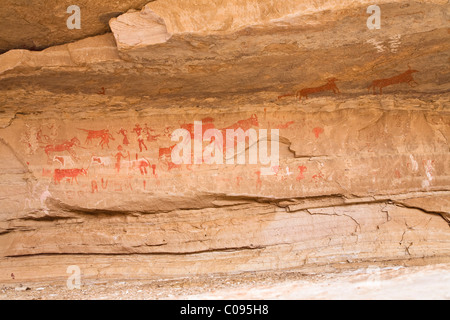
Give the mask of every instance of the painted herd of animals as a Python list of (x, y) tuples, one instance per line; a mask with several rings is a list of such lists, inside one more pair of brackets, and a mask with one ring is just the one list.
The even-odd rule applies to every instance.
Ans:
[[(89, 170), (110, 168), (120, 174), (124, 169), (127, 174), (138, 172), (143, 176), (150, 174), (156, 175), (156, 163), (151, 163), (148, 159), (138, 154), (148, 151), (151, 143), (158, 140), (162, 135), (169, 139), (172, 127), (166, 127), (163, 134), (156, 134), (155, 130), (146, 125), (136, 124), (132, 130), (121, 127), (119, 131), (110, 131), (110, 129), (99, 129), (95, 130), (80, 128), (76, 128), (86, 139), (75, 137), (63, 141), (58, 139), (55, 135), (45, 135), (42, 128), (34, 132), (39, 148), (46, 154), (48, 164), (54, 164), (58, 166), (51, 174), (54, 184), (58, 185), (63, 181), (78, 184), (78, 177), (87, 175)], [(259, 123), (256, 113), (247, 119), (240, 120), (233, 124), (224, 128), (215, 128), (214, 119), (210, 117), (202, 119), (205, 123), (203, 131), (214, 128), (224, 132), (228, 129), (236, 129), (240, 128), (245, 131), (253, 127), (258, 127)], [(166, 166), (168, 171), (180, 167), (171, 162), (171, 153), (175, 145), (165, 148), (159, 146), (157, 162), (161, 165)], [(111, 157), (91, 154), (89, 162), (84, 161), (88, 168), (75, 168), (80, 159), (79, 151), (93, 149), (98, 150), (100, 148), (111, 155)], [(194, 130), (193, 124), (180, 123), (180, 127), (189, 131), (194, 140)], [(116, 141), (117, 147), (110, 145), (111, 141)], [(131, 153), (129, 152), (137, 147), (139, 152)], [(118, 149), (111, 153), (110, 149)]]
[[(120, 137), (118, 152), (114, 155), (115, 161), (109, 157), (92, 156), (88, 169), (73, 169), (75, 164), (73, 160), (78, 161), (76, 150), (81, 148), (85, 149), (95, 144), (102, 149), (110, 149), (110, 142), (116, 140), (111, 132), (107, 129), (98, 130), (78, 129), (86, 134), (83, 148), (81, 141), (77, 137), (64, 141), (57, 142), (42, 134), (42, 129), (37, 132), (36, 137), (48, 159), (49, 163), (59, 163), (59, 168), (54, 170), (53, 177), (54, 184), (59, 184), (64, 180), (77, 183), (77, 177), (88, 173), (89, 167), (114, 167), (118, 174), (122, 169), (137, 170), (142, 175), (147, 175), (152, 171), (155, 175), (156, 165), (151, 165), (149, 159), (139, 158), (137, 152), (135, 160), (131, 158), (130, 152), (123, 149), (130, 145), (129, 134), (134, 134), (140, 153), (148, 149), (147, 144), (156, 140), (161, 135), (154, 135), (155, 131), (146, 125), (142, 127), (137, 123), (135, 128), (129, 131), (123, 128), (116, 132)], [(417, 84), (412, 75), (418, 71), (410, 67), (407, 71), (389, 78), (373, 80), (367, 90), (372, 90), (373, 94), (383, 93), (383, 89), (389, 86), (404, 83), (410, 85)], [(306, 99), (313, 94), (330, 91), (337, 95), (341, 93), (336, 84), (337, 78), (327, 78), (327, 83), (321, 86), (302, 89), (296, 92), (279, 96), (278, 99), (290, 96), (296, 96), (299, 100)], [(220, 128), (221, 132), (230, 129), (243, 128), (244, 131), (254, 126), (259, 126), (257, 115), (253, 115), (248, 119), (242, 120), (226, 128)], [(170, 155), (175, 145), (165, 148), (159, 148), (158, 160), (166, 163), (169, 171), (177, 166), (170, 161)], [(204, 118), (203, 130), (215, 128), (213, 118)], [(193, 138), (193, 124), (180, 124), (181, 128), (188, 130)], [(316, 138), (322, 133), (318, 131), (315, 132)], [(166, 130), (165, 135), (170, 132)]]
[[(378, 79), (374, 80), (368, 88), (369, 93), (371, 88), (375, 95), (378, 89), (381, 95), (383, 92), (383, 88), (393, 85), (397, 84), (406, 83), (412, 87), (412, 83), (419, 84), (413, 79), (413, 74), (420, 71), (412, 69), (408, 65), (409, 69), (402, 73), (392, 77), (383, 79)], [(302, 98), (308, 99), (308, 96), (315, 93), (319, 93), (329, 91), (331, 91), (335, 94), (339, 94), (340, 92), (335, 82), (339, 80), (333, 77), (327, 79), (327, 83), (321, 86), (302, 89), (294, 93), (285, 94), (278, 97), (279, 100), (285, 97), (295, 96), (297, 99), (298, 97), (301, 102)]]

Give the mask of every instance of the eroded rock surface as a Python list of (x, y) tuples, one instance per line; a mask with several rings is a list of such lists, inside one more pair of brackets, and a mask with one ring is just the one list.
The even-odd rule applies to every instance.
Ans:
[[(298, 268), (372, 261), (376, 263), (413, 261), (448, 262), (450, 258), (450, 177), (449, 48), (448, 5), (442, 1), (400, 2), (385, 1), (380, 6), (383, 13), (382, 30), (367, 30), (366, 2), (344, 2), (315, 5), (303, 0), (278, 3), (230, 1), (216, 13), (216, 24), (196, 24), (201, 17), (212, 17), (213, 3), (200, 11), (188, 0), (185, 7), (169, 1), (154, 1), (139, 11), (127, 13), (110, 21), (112, 33), (34, 52), (14, 49), (0, 56), (0, 248), (0, 280), (30, 279), (41, 280), (65, 277), (67, 266), (78, 265), (86, 277), (137, 278)], [(256, 141), (246, 146), (244, 163), (237, 164), (238, 151), (231, 145), (222, 147), (203, 135), (214, 128), (226, 141), (227, 128), (255, 131)], [(178, 141), (171, 138), (176, 129), (185, 129), (191, 139), (192, 163), (176, 164), (171, 154)], [(264, 162), (260, 152), (266, 145), (268, 150), (278, 141), (279, 162)], [(220, 152), (214, 164), (207, 164), (207, 156)], [(227, 165), (229, 147), (236, 163)], [(251, 163), (251, 150), (259, 154), (257, 163)]]
[[(140, 9), (150, 1), (146, 0), (97, 1), (91, 0), (79, 0), (75, 1), (67, 0), (53, 0), (41, 1), (37, 0), (23, 1), (5, 0), (0, 2), (0, 53), (13, 49), (41, 50), (53, 46), (71, 42), (82, 39), (89, 36), (99, 35), (109, 32), (108, 24), (110, 19), (118, 16), (130, 10), (136, 9)], [(76, 5), (80, 8), (81, 16), (81, 29), (68, 29), (66, 22), (74, 12), (68, 9), (71, 5)]]

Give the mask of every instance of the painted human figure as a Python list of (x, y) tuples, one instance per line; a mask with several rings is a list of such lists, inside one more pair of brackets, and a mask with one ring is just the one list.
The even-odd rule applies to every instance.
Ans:
[(144, 151), (143, 150), (143, 146), (145, 149), (146, 150), (148, 150), (146, 145), (145, 144), (143, 135), (143, 131), (142, 127), (138, 124), (136, 124), (136, 125), (132, 132), (134, 132), (137, 134), (137, 138), (139, 145), (140, 152)]
[(143, 132), (144, 130), (147, 138), (147, 141), (150, 141), (150, 137), (152, 129), (149, 128), (147, 124), (147, 123), (144, 125)]
[(147, 124), (145, 124), (144, 129), (146, 135), (147, 141), (152, 142), (150, 141), (155, 141), (158, 139), (155, 139), (161, 135), (152, 135), (152, 133), (156, 132), (153, 129), (149, 128)]
[(121, 160), (129, 158), (128, 159), (130, 162), (130, 154), (128, 151), (127, 154), (122, 154), (123, 148), (120, 144), (118, 147), (118, 153), (114, 156), (116, 157), (116, 161), (115, 168), (116, 168), (118, 173), (120, 172), (121, 164)]
[(118, 133), (119, 135), (120, 133), (123, 137), (123, 145), (128, 146), (130, 144), (127, 136), (127, 130), (126, 130), (122, 128), (121, 128)]
[(95, 193), (96, 191), (98, 194), (99, 189), (98, 191), (98, 185), (96, 181), (94, 180), (92, 180), (91, 185), (91, 193)]

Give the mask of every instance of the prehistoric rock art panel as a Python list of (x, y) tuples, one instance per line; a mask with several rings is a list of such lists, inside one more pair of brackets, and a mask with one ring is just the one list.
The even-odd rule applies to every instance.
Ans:
[[(223, 117), (219, 120), (199, 115), (201, 126), (195, 127), (196, 118), (176, 119), (169, 123), (155, 119), (140, 119), (148, 125), (128, 124), (112, 121), (106, 130), (81, 130), (69, 128), (96, 127), (95, 123), (62, 124), (59, 132), (64, 133), (62, 143), (47, 146), (34, 154), (28, 154), (29, 142), (19, 139), (20, 144), (32, 172), (50, 183), (52, 193), (61, 192), (65, 194), (70, 191), (83, 192), (87, 200), (86, 205), (93, 205), (95, 198), (88, 198), (102, 193), (131, 192), (137, 196), (142, 193), (175, 190), (174, 182), (182, 175), (189, 173), (184, 179), (187, 186), (194, 185), (206, 192), (232, 193), (237, 184), (241, 191), (264, 197), (266, 193), (273, 195), (273, 189), (277, 190), (275, 194), (280, 197), (300, 196), (319, 196), (325, 192), (341, 193), (352, 189), (354, 171), (362, 170), (369, 173), (358, 178), (362, 189), (369, 188), (374, 182), (380, 185), (379, 192), (400, 192), (404, 190), (429, 191), (446, 184), (442, 175), (448, 170), (443, 149), (431, 158), (415, 149), (395, 156), (397, 160), (386, 163), (385, 156), (374, 154), (374, 148), (379, 148), (372, 138), (381, 134), (378, 127), (372, 125), (380, 115), (369, 110), (361, 110), (358, 116), (366, 122), (354, 122), (363, 129), (359, 135), (348, 133), (346, 145), (327, 145), (330, 136), (339, 136), (343, 132), (338, 123), (330, 126), (328, 118), (334, 114), (322, 113), (321, 124), (315, 123), (307, 124), (304, 114), (289, 115), (290, 121), (276, 120), (278, 116), (259, 114)], [(279, 165), (274, 166), (249, 163), (251, 149), (250, 135), (245, 136), (245, 160), (240, 163), (235, 161), (233, 165), (227, 164), (227, 151), (231, 148), (238, 157), (237, 138), (231, 143), (225, 144), (225, 138), (228, 130), (247, 130), (278, 127), (285, 143), (290, 143), (286, 154), (281, 152)], [(189, 136), (190, 164), (175, 164), (172, 160), (172, 154), (178, 142), (172, 142), (168, 127), (174, 130), (185, 129)], [(414, 114), (403, 113), (404, 121), (389, 122), (387, 130), (401, 130), (410, 136), (422, 124), (418, 121), (415, 128), (407, 125)], [(223, 164), (208, 164), (208, 158), (218, 152), (223, 156)], [(213, 135), (207, 136), (208, 130), (217, 130), (215, 134), (223, 134), (223, 151)], [(329, 158), (330, 152), (352, 154), (355, 147), (359, 156)], [(399, 143), (395, 136), (384, 135), (383, 144)], [(203, 159), (195, 159), (193, 151), (197, 148), (196, 143), (200, 146)], [(132, 141), (123, 138), (131, 131), (136, 139)], [(147, 129), (155, 141), (148, 142), (146, 137)], [(266, 142), (269, 147), (272, 141), (254, 140), (259, 145)], [(25, 123), (23, 127), (40, 126), (36, 123)], [(368, 163), (373, 161), (380, 164), (369, 168)], [(351, 121), (350, 115), (341, 115), (344, 120)], [(63, 140), (68, 135), (77, 135), (69, 140)], [(41, 135), (35, 131), (35, 140)], [(392, 177), (396, 179), (395, 184), (390, 183)], [(435, 129), (434, 134), (440, 135), (439, 131)], [(102, 203), (107, 206), (110, 199)]]
[[(131, 11), (111, 21), (111, 33), (40, 51), (14, 50), (0, 56), (0, 244), (0, 281), (17, 281), (66, 277), (67, 264), (77, 264), (86, 276), (96, 278), (188, 276), (203, 274), (298, 268), (331, 268), (369, 263), (449, 262), (450, 138), (448, 51), (448, 5), (441, 0), (410, 2), (381, 1), (381, 29), (368, 30), (365, 1), (201, 1), (205, 11), (194, 1), (151, 1), (142, 11)], [(300, 98), (278, 102), (276, 95), (292, 91), (288, 96)]]

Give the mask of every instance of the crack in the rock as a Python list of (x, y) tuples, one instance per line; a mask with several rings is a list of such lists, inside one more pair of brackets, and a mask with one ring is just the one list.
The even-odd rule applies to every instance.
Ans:
[(392, 204), (393, 203), (389, 203), (385, 202), (383, 207), (382, 207), (380, 211), (386, 213), (386, 221), (378, 225), (377, 224), (377, 229), (380, 229), (380, 225), (381, 226), (391, 221), (392, 219), (389, 214), (389, 210), (386, 209), (387, 206)]
[[(110, 12), (99, 12), (98, 17), (100, 21), (104, 24), (103, 29), (95, 33), (86, 34), (83, 38), (74, 38), (70, 39), (66, 42), (58, 42), (45, 45), (29, 47), (28, 45), (24, 44), (18, 47), (12, 48), (8, 48), (5, 50), (0, 50), (0, 55), (4, 54), (12, 50), (27, 50), (31, 52), (39, 52), (43, 51), (47, 49), (70, 44), (76, 42), (84, 40), (88, 38), (99, 36), (110, 33), (112, 34), (112, 31), (109, 25), (109, 22), (111, 18), (120, 16), (126, 13), (131, 9), (135, 10), (140, 11), (148, 4), (157, 0), (148, 0), (144, 3), (143, 1), (141, 6), (135, 7), (129, 7), (124, 11), (120, 11), (113, 12), (113, 16)], [(48, 25), (44, 25), (39, 21), (30, 22), (23, 16), (20, 18), (28, 24), (32, 26), (38, 25), (45, 29), (48, 29)]]
[[(347, 217), (351, 219), (356, 224), (356, 228), (354, 232), (357, 233), (359, 228), (360, 233), (361, 231), (361, 226), (359, 222), (353, 217), (347, 214), (340, 214), (336, 213), (335, 208), (333, 208), (333, 212), (335, 213), (314, 213), (307, 209), (305, 211), (309, 214), (313, 216), (315, 215), (330, 216)], [(356, 235), (357, 237), (357, 234)]]
[(33, 253), (27, 254), (7, 255), (3, 257), (8, 258), (35, 257), (38, 256), (63, 256), (67, 255), (82, 256), (125, 256), (136, 255), (157, 256), (166, 255), (168, 256), (195, 255), (207, 253), (224, 252), (235, 252), (251, 250), (262, 250), (272, 246), (277, 246), (282, 245), (287, 243), (281, 243), (273, 245), (249, 246), (234, 247), (218, 248), (214, 248), (202, 250), (195, 251), (177, 252), (170, 251), (162, 252), (144, 252), (108, 253), (100, 253), (96, 252), (90, 253), (80, 252), (66, 253), (68, 252), (56, 253)]
[(437, 131), (441, 133), (441, 134), (445, 140), (449, 150), (447, 151), (450, 151), (450, 145), (447, 138), (444, 134), (441, 129), (437, 129)]
[(408, 230), (405, 230), (403, 233), (401, 238), (399, 242), (399, 245), (402, 245), (403, 243), (404, 237)]
[(0, 236), (15, 232), (21, 232), (36, 231), (36, 228), (22, 227), (11, 227), (6, 229), (0, 230)]
[(12, 154), (21, 165), (23, 170), (24, 170), (23, 175), (24, 173), (24, 179), (26, 182), (28, 187), (31, 187), (31, 183), (33, 183), (29, 180), (33, 180), (35, 182), (39, 180), (34, 176), (33, 172), (29, 169), (25, 161), (21, 159), (20, 155), (2, 138), (0, 136), (0, 143), (4, 145), (7, 149), (9, 149)]
[(13, 122), (17, 119), (18, 113), (19, 112), (14, 112), (14, 113), (13, 117), (11, 117), (8, 123), (4, 126), (0, 128), (1, 129), (5, 129), (11, 126)]
[(292, 145), (293, 143), (289, 139), (285, 137), (279, 136), (280, 142), (288, 146), (288, 151), (293, 154), (293, 158), (296, 159), (300, 160), (302, 159), (306, 159), (310, 161), (318, 159), (317, 160), (329, 159), (331, 157), (328, 155), (297, 155), (297, 153), (293, 148), (292, 150)]
[(402, 202), (394, 201), (393, 200), (393, 204), (399, 207), (401, 207), (411, 209), (415, 209), (420, 211), (426, 214), (438, 215), (439, 216), (450, 226), (450, 218), (446, 216), (450, 214), (449, 212), (430, 211), (420, 207), (408, 205)]
[(412, 242), (410, 242), (409, 245), (405, 246), (405, 251), (409, 254), (407, 255), (411, 256), (411, 252), (409, 250), (411, 246), (413, 246), (414, 243)]
[[(351, 199), (342, 194), (333, 194), (320, 196), (291, 198), (273, 198), (243, 195), (211, 194), (207, 193), (202, 195), (211, 199), (202, 205), (192, 207), (187, 206), (179, 208), (178, 207), (163, 209), (157, 208), (153, 209), (149, 208), (145, 210), (129, 210), (85, 208), (78, 206), (69, 205), (57, 199), (52, 198), (47, 200), (49, 203), (49, 211), (61, 210), (75, 216), (54, 216), (37, 217), (29, 216), (14, 220), (35, 220), (50, 221), (65, 220), (74, 218), (78, 215), (85, 216), (94, 216), (97, 218), (115, 216), (121, 216), (132, 215), (136, 216), (150, 214), (164, 214), (179, 211), (199, 211), (209, 209), (233, 208), (251, 204), (264, 204), (273, 206), (277, 208), (283, 209), (288, 213), (292, 213), (312, 209), (323, 208), (346, 207), (358, 205), (366, 205), (385, 204), (381, 211), (386, 213), (386, 222), (390, 221), (389, 212), (385, 210), (387, 205), (392, 204), (422, 211), (427, 214), (439, 215), (450, 225), (450, 220), (447, 218), (448, 212), (440, 212), (428, 211), (422, 208), (413, 206), (408, 206), (401, 202), (398, 198), (406, 199), (420, 197), (420, 193), (398, 195), (396, 196), (380, 196), (376, 198), (367, 197)], [(213, 203), (216, 201), (230, 201), (230, 204), (221, 204)], [(301, 206), (299, 209), (293, 209), (292, 206)], [(339, 198), (343, 202), (336, 202)], [(426, 192), (425, 195), (430, 195), (430, 192)], [(304, 202), (304, 206), (300, 205)]]

